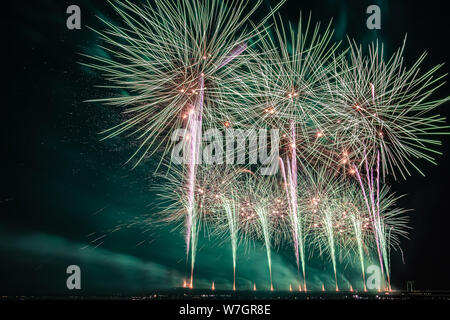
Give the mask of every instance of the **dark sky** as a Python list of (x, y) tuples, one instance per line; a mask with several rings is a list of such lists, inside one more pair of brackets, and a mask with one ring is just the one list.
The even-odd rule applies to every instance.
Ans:
[[(99, 142), (98, 132), (108, 127), (115, 116), (100, 106), (82, 102), (88, 99), (104, 96), (105, 91), (94, 87), (102, 79), (78, 64), (80, 52), (93, 52), (97, 38), (86, 26), (99, 27), (98, 14), (109, 16), (111, 11), (104, 1), (77, 1), (73, 2), (43, 0), (39, 1), (15, 1), (4, 17), (6, 24), (3, 66), (6, 70), (2, 123), (3, 150), (1, 159), (3, 171), (0, 197), (0, 294), (68, 294), (65, 288), (65, 268), (72, 263), (82, 267), (84, 293), (115, 293), (148, 292), (151, 288), (177, 286), (185, 271), (183, 237), (167, 228), (154, 229), (141, 222), (143, 218), (151, 217), (156, 203), (155, 194), (149, 191), (150, 186), (158, 183), (151, 175), (155, 165), (147, 163), (133, 170), (123, 165), (133, 148), (126, 139)], [(378, 37), (385, 43), (388, 53), (400, 46), (407, 32), (406, 62), (412, 62), (425, 50), (429, 52), (424, 68), (447, 61), (447, 12), (431, 2), (395, 1), (342, 1), (320, 0), (308, 1), (288, 0), (280, 12), (285, 18), (296, 21), (299, 10), (313, 13), (313, 19), (327, 22), (333, 17), (336, 33), (335, 40), (345, 40), (346, 35), (364, 44)], [(399, 205), (415, 210), (411, 213), (411, 239), (402, 241), (405, 265), (399, 253), (392, 257), (392, 275), (395, 288), (405, 287), (406, 280), (414, 280), (417, 287), (424, 289), (450, 289), (450, 279), (448, 275), (450, 222), (448, 191), (449, 165), (449, 138), (443, 137), (442, 156), (437, 157), (438, 167), (420, 163), (427, 177), (416, 174), (407, 180), (394, 183), (393, 189), (400, 194), (408, 194)], [(199, 282), (209, 283), (211, 279), (228, 286), (231, 272), (229, 247), (219, 249), (205, 245), (199, 254)], [(251, 254), (242, 256), (240, 284), (247, 286), (253, 281), (266, 281), (265, 270), (251, 268), (255, 261), (264, 261), (264, 253), (257, 250)], [(379, 4), (382, 11), (382, 30), (371, 31), (365, 27), (365, 10), (369, 4)], [(66, 9), (69, 4), (77, 4), (81, 7), (83, 29), (71, 32), (65, 27)], [(275, 279), (281, 280), (295, 273), (295, 265), (281, 252), (274, 257)], [(447, 85), (438, 92), (441, 97), (449, 94)], [(448, 116), (448, 104), (438, 111)]]

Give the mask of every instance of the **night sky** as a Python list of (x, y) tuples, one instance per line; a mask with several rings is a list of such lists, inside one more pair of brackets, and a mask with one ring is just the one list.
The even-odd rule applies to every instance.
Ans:
[[(118, 20), (105, 1), (15, 1), (3, 18), (6, 22), (3, 66), (6, 83), (2, 113), (2, 180), (0, 194), (0, 294), (48, 295), (73, 294), (66, 289), (66, 267), (72, 264), (80, 265), (82, 272), (82, 294), (149, 293), (152, 289), (178, 287), (186, 271), (183, 236), (169, 227), (155, 227), (148, 223), (156, 210), (157, 202), (155, 192), (150, 189), (162, 182), (152, 176), (156, 166), (155, 161), (148, 161), (133, 170), (124, 164), (136, 146), (126, 137), (100, 142), (99, 132), (117, 121), (121, 114), (106, 107), (84, 101), (115, 93), (93, 86), (106, 83), (99, 75), (77, 63), (83, 60), (79, 53), (96, 54), (97, 37), (87, 26), (97, 29), (103, 27), (95, 15)], [(427, 68), (447, 61), (448, 13), (433, 2), (393, 1), (309, 1), (289, 0), (279, 12), (287, 19), (296, 22), (300, 10), (312, 13), (314, 21), (321, 20), (325, 25), (332, 17), (336, 41), (346, 40), (346, 35), (365, 45), (377, 38), (383, 41), (388, 54), (400, 46), (408, 33), (405, 57), (408, 66), (425, 50), (430, 53), (423, 66)], [(449, 263), (450, 221), (448, 186), (450, 154), (448, 137), (442, 137), (444, 156), (437, 156), (438, 166), (419, 163), (427, 177), (416, 173), (406, 181), (393, 182), (393, 189), (399, 194), (406, 194), (399, 206), (412, 209), (410, 240), (402, 240), (404, 264), (400, 252), (392, 255), (392, 280), (394, 288), (405, 288), (407, 280), (414, 280), (418, 289), (450, 289)], [(218, 286), (228, 287), (232, 279), (231, 252), (227, 245), (217, 248), (217, 243), (200, 240), (197, 268), (197, 283), (207, 286), (213, 279)], [(248, 289), (255, 282), (262, 287), (268, 283), (264, 252), (259, 246), (250, 252), (241, 252), (238, 258), (238, 285)], [(292, 252), (286, 248), (273, 256), (274, 283), (284, 287), (297, 274)], [(66, 7), (71, 4), (79, 4), (82, 14), (82, 30), (71, 31), (66, 28)], [(379, 4), (382, 14), (382, 29), (377, 31), (367, 30), (365, 9), (371, 4)], [(312, 262), (310, 272), (332, 286), (331, 272)], [(447, 83), (436, 95), (442, 98), (450, 93)], [(448, 116), (448, 104), (439, 108), (439, 113)], [(276, 1), (265, 1), (262, 13)], [(442, 74), (450, 70), (445, 64)]]

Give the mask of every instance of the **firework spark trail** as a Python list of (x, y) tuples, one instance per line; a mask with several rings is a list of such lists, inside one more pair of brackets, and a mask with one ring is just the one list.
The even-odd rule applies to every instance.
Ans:
[(288, 203), (289, 208), (290, 220), (292, 224), (292, 231), (293, 235), (292, 239), (294, 243), (294, 248), (296, 260), (297, 268), (299, 268), (299, 263), (300, 265), (299, 259), (297, 235), (296, 230), (296, 226), (294, 225), (292, 211), (293, 211), (292, 206), (292, 200), (290, 192), (290, 188), (287, 179), (286, 171), (285, 167), (284, 162), (280, 156), (279, 159), (280, 169), (283, 181), (284, 188)]
[(230, 199), (224, 198), (222, 202), (223, 203), (223, 207), (227, 217), (230, 235), (231, 244), (232, 248), (233, 268), (233, 290), (236, 290), (236, 260), (238, 232), (238, 215), (236, 202), (234, 193), (232, 193)]
[[(379, 173), (380, 167), (380, 153), (378, 150), (377, 155), (377, 176), (376, 180), (377, 184), (377, 218), (379, 222), (381, 224), (380, 217), (380, 171)], [(388, 255), (386, 251), (388, 246), (384, 243), (382, 248), (383, 258), (385, 262), (386, 273), (388, 282), (389, 290), (391, 289), (390, 276), (390, 271), (388, 259)], [(383, 229), (383, 236), (384, 234), (384, 227)], [(385, 237), (382, 238), (385, 239)]]
[(298, 189), (297, 162), (296, 141), (296, 137), (295, 122), (290, 120), (290, 130), (292, 142), (291, 143), (291, 160), (287, 159), (289, 179), (289, 193), (290, 211), (291, 209), (290, 215), (292, 220), (295, 252), (297, 266), (299, 269), (299, 255), (301, 260), (303, 280), (304, 284), (304, 288), (306, 291), (306, 278), (305, 265), (304, 246), (302, 224), (300, 216), (299, 218), (298, 201)]
[(388, 289), (386, 290), (391, 291), (391, 287), (390, 270), (390, 246), (389, 242), (391, 238), (390, 234), (392, 230), (392, 226), (389, 230), (389, 235), (386, 235), (386, 226), (383, 226), (383, 236), (384, 241), (383, 252), (383, 257), (385, 261), (386, 266), (386, 272), (388, 284)]
[(256, 213), (258, 217), (264, 241), (264, 245), (265, 245), (268, 264), (269, 272), (270, 285), (270, 289), (273, 290), (272, 273), (271, 249), (271, 242), (269, 228), (268, 214), (265, 208), (259, 206), (255, 208)]
[[(380, 238), (380, 231), (378, 227), (379, 225), (377, 216), (376, 212), (375, 201), (375, 195), (373, 181), (373, 168), (369, 168), (367, 158), (365, 158), (366, 177), (367, 181), (368, 191), (371, 204), (370, 212), (371, 212), (372, 221), (374, 228), (374, 233), (375, 239), (377, 246), (377, 250), (379, 257), (381, 265), (380, 264), (382, 275), (384, 275), (384, 269), (382, 261), (381, 247)], [(365, 157), (366, 155), (364, 151)]]
[(361, 227), (361, 221), (359, 216), (355, 216), (357, 215), (357, 210), (352, 210), (350, 217), (354, 231), (354, 234), (356, 239), (359, 258), (360, 262), (362, 278), (364, 286), (364, 291), (366, 290), (365, 281), (365, 267), (364, 262), (363, 241), (363, 237)]
[(381, 249), (383, 260), (385, 273), (387, 278), (389, 289), (390, 287), (390, 283), (389, 264), (389, 255), (387, 249), (387, 244), (388, 236), (386, 235), (386, 231), (384, 226), (379, 222), (380, 233), (380, 237)]
[[(302, 240), (302, 236), (298, 234), (299, 229), (297, 215), (298, 208), (297, 201), (297, 184), (293, 187), (293, 182), (291, 177), (293, 173), (290, 173), (289, 179), (290, 183), (288, 185), (288, 182), (284, 163), (281, 157), (279, 159), (280, 169), (282, 176), (289, 208), (289, 215), (291, 224), (292, 234), (292, 239), (294, 246), (294, 250), (296, 261), (298, 271), (300, 267), (300, 258), (301, 258), (303, 278), (304, 282), (304, 287), (306, 291), (305, 266), (304, 255), (303, 242), (301, 248), (299, 245), (299, 240)], [(287, 163), (289, 167), (289, 159)], [(291, 165), (289, 171), (292, 169)], [(293, 191), (295, 193), (293, 196)]]
[(324, 229), (328, 242), (328, 247), (333, 267), (334, 274), (335, 278), (335, 281), (336, 291), (338, 291), (337, 272), (336, 255), (335, 240), (333, 226), (333, 221), (332, 212), (327, 208), (326, 207), (323, 211), (322, 222), (323, 220)]
[[(379, 194), (380, 190), (379, 183), (380, 154), (378, 150), (377, 157), (377, 170), (376, 187), (376, 191), (375, 191), (373, 171), (372, 167), (369, 171), (368, 161), (365, 158), (365, 165), (369, 196), (371, 201), (371, 209), (367, 201), (368, 209), (372, 220), (373, 230), (375, 240), (377, 248), (377, 252), (380, 264), (380, 266), (383, 278), (385, 273), (390, 287), (389, 260), (386, 245), (386, 237), (384, 228), (379, 212)], [(364, 187), (362, 180), (358, 171), (357, 172), (357, 176), (364, 193), (365, 195)], [(375, 194), (376, 192), (376, 201), (376, 205), (375, 202)]]
[[(288, 183), (284, 162), (280, 156), (279, 160), (282, 177), (289, 208), (289, 215), (291, 223), (293, 236), (292, 235), (292, 239), (294, 244), (294, 250), (298, 271), (300, 267), (299, 254), (299, 248), (297, 232), (298, 228), (297, 228), (295, 212), (293, 208), (293, 200), (292, 196), (290, 183)], [(295, 200), (297, 197), (295, 195)], [(288, 163), (289, 166), (289, 162)]]
[(375, 88), (373, 84), (371, 83), (370, 82), (371, 90), (372, 98), (372, 102), (375, 106)]
[(247, 43), (244, 42), (244, 43), (238, 45), (234, 48), (231, 51), (220, 64), (217, 69), (219, 70), (220, 69), (228, 64), (233, 60), (243, 53), (248, 47)]
[(296, 153), (295, 126), (294, 121), (290, 121), (292, 145), (291, 143), (291, 160), (287, 159), (288, 166), (289, 182), (290, 199), (291, 207), (291, 215), (293, 222), (294, 235), (295, 251), (297, 262), (297, 267), (298, 265), (299, 246), (298, 241), (298, 221), (297, 190), (297, 165), (296, 161), (297, 157)]
[(298, 261), (298, 255), (300, 252), (301, 265), (302, 263), (303, 283), (304, 289), (306, 292), (306, 281), (305, 258), (304, 247), (305, 249), (303, 234), (303, 224), (298, 207), (298, 188), (297, 163), (296, 140), (296, 135), (295, 124), (292, 120), (291, 123), (292, 147), (291, 168), (292, 174), (290, 175), (292, 179), (291, 188), (291, 197), (293, 201), (292, 210), (294, 222), (296, 239), (297, 245), (296, 256)]
[(367, 208), (369, 214), (372, 219), (372, 223), (374, 228), (374, 235), (377, 248), (377, 251), (381, 269), (383, 274), (383, 265), (379, 242), (378, 239), (376, 224), (373, 216), (373, 212), (370, 206), (369, 202), (363, 182), (359, 171), (357, 167), (358, 166), (354, 166), (355, 174), (356, 172), (357, 179), (360, 185)]
[[(367, 178), (369, 185), (369, 189), (372, 205), (372, 215), (373, 219), (374, 233), (377, 244), (377, 250), (379, 257), (380, 261), (380, 265), (383, 278), (385, 273), (388, 281), (390, 281), (389, 270), (389, 266), (387, 254), (386, 249), (386, 240), (385, 231), (379, 213), (379, 206), (378, 202), (379, 196), (379, 173), (377, 173), (377, 179), (376, 183), (377, 185), (376, 190), (377, 206), (375, 203), (375, 188), (373, 178), (373, 168), (370, 168), (370, 181), (369, 178), (369, 170), (367, 160), (366, 163)], [(379, 169), (380, 154), (378, 150), (377, 159), (377, 169)]]
[[(193, 273), (195, 261), (196, 249), (195, 245), (197, 237), (197, 222), (195, 218), (197, 217), (195, 210), (195, 185), (197, 165), (199, 164), (200, 156), (200, 150), (202, 127), (204, 95), (204, 80), (203, 76), (200, 76), (199, 81), (200, 82), (199, 95), (194, 108), (190, 113), (188, 126), (189, 138), (188, 136), (189, 150), (188, 155), (189, 159), (187, 167), (187, 183), (188, 187), (187, 194), (188, 201), (186, 227), (186, 239), (187, 255), (191, 249), (191, 286), (193, 286)], [(190, 244), (192, 244), (192, 248), (190, 248)]]
[(377, 216), (380, 217), (380, 181), (379, 183), (380, 175), (380, 153), (378, 150), (377, 155), (377, 180), (376, 178), (377, 184)]

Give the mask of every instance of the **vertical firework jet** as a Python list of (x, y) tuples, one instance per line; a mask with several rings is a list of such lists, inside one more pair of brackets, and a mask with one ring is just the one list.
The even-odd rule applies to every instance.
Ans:
[(230, 191), (227, 198), (224, 198), (222, 201), (223, 208), (225, 212), (228, 223), (230, 240), (231, 240), (232, 253), (233, 265), (233, 290), (237, 289), (236, 288), (236, 262), (238, 234), (238, 227), (239, 229), (238, 220), (238, 214), (239, 214), (238, 210), (239, 206), (236, 202), (237, 197), (234, 193), (234, 191)]

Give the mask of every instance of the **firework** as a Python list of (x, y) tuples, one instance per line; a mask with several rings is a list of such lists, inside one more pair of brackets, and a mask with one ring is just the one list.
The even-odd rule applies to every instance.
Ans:
[[(327, 103), (332, 112), (323, 124), (329, 133), (326, 149), (337, 163), (349, 157), (357, 163), (363, 163), (366, 158), (370, 161), (370, 165), (376, 165), (378, 152), (381, 157), (381, 168), (384, 175), (391, 174), (395, 177), (398, 173), (404, 178), (411, 173), (407, 167), (413, 167), (423, 174), (413, 160), (420, 158), (435, 164), (432, 154), (439, 154), (435, 147), (442, 143), (430, 137), (449, 133), (444, 118), (432, 112), (436, 107), (448, 101), (450, 97), (429, 99), (435, 91), (443, 85), (443, 75), (437, 74), (442, 65), (438, 65), (422, 73), (420, 67), (427, 54), (423, 53), (409, 69), (403, 64), (403, 53), (407, 39), (389, 60), (384, 57), (383, 47), (376, 43), (370, 44), (368, 56), (364, 55), (362, 48), (350, 42), (349, 59), (336, 59), (334, 75), (331, 80), (325, 83), (328, 87), (324, 89), (330, 99)], [(344, 166), (351, 167), (350, 160)]]
[[(303, 291), (307, 290), (307, 259), (318, 256), (332, 267), (336, 292), (339, 288), (338, 267), (342, 264), (357, 263), (365, 287), (365, 265), (369, 258), (375, 255), (390, 289), (390, 252), (399, 247), (400, 239), (407, 236), (407, 211), (396, 207), (397, 198), (385, 184), (387, 176), (407, 176), (411, 166), (421, 172), (414, 160), (421, 159), (434, 163), (433, 154), (440, 153), (434, 148), (441, 143), (430, 135), (448, 134), (445, 119), (431, 112), (450, 98), (430, 98), (442, 84), (444, 76), (438, 75), (439, 65), (421, 74), (420, 69), (425, 53), (408, 69), (403, 64), (404, 44), (386, 61), (382, 45), (372, 44), (367, 55), (353, 42), (339, 52), (340, 45), (332, 42), (333, 29), (300, 18), (298, 26), (286, 25), (282, 19), (273, 15), (283, 1), (258, 23), (247, 22), (260, 5), (260, 0), (250, 6), (248, 1), (184, 0), (173, 2), (157, 0), (145, 5), (135, 5), (128, 1), (112, 1), (112, 6), (125, 23), (123, 27), (104, 20), (107, 30), (98, 32), (108, 57), (89, 57), (93, 61), (87, 65), (101, 72), (111, 84), (107, 88), (124, 90), (128, 94), (92, 100), (122, 109), (125, 119), (103, 133), (105, 140), (126, 133), (136, 138), (139, 145), (130, 158), (136, 164), (158, 151), (162, 162), (175, 143), (181, 142), (186, 163), (168, 164), (160, 194), (162, 202), (161, 220), (182, 227), (185, 237), (187, 262), (190, 258), (190, 283), (185, 285), (193, 287), (194, 270), (200, 230), (232, 245), (233, 289), (236, 289), (237, 251), (239, 246), (261, 241), (266, 252), (270, 285), (273, 291), (272, 252), (286, 244), (292, 246), (298, 271), (303, 279)], [(278, 152), (279, 172), (271, 177), (260, 174), (258, 165), (239, 166), (202, 163), (203, 132), (208, 128), (279, 129), (282, 137)], [(264, 24), (273, 17), (273, 28)]]

